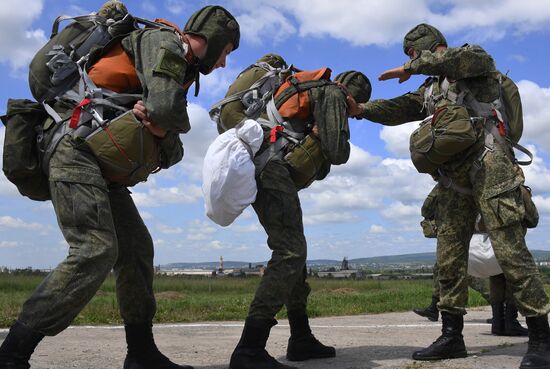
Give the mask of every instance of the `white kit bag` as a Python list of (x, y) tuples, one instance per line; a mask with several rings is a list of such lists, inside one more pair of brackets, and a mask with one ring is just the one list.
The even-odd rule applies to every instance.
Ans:
[(255, 201), (257, 190), (253, 159), (262, 144), (264, 137), (263, 129), (256, 121), (249, 119), (218, 136), (208, 149), (203, 164), (203, 181), (202, 188), (204, 196), (206, 213), (208, 217), (221, 226), (228, 226), (242, 213), (245, 208)]
[(485, 278), (496, 275), (501, 274), (503, 271), (498, 263), (492, 247), (491, 242), (487, 234), (474, 234), (470, 242), (468, 265), (468, 273), (474, 277)]

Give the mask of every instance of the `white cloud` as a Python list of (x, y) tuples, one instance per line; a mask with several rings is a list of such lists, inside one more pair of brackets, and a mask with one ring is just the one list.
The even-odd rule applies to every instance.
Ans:
[(14, 241), (0, 241), (0, 249), (12, 248), (16, 248), (19, 244), (18, 242)]
[(152, 213), (144, 211), (140, 211), (140, 215), (143, 220), (150, 220), (154, 218), (154, 215), (153, 217)]
[(180, 234), (184, 232), (183, 228), (179, 227), (172, 227), (162, 224), (158, 224), (156, 227), (157, 230), (164, 234)]
[[(225, 68), (216, 69), (215, 71), (205, 76), (200, 76), (200, 92), (199, 96), (203, 96), (204, 93), (218, 100), (221, 100), (224, 96), (228, 88), (238, 75), (244, 68), (231, 68), (231, 56), (228, 56)], [(194, 85), (189, 89), (189, 94), (194, 93)], [(192, 124), (193, 120), (191, 120)]]
[(349, 212), (340, 212), (336, 213), (331, 211), (326, 212), (317, 214), (305, 214), (303, 221), (304, 225), (329, 224), (346, 223), (357, 222), (361, 219), (356, 215)]
[(534, 154), (534, 159), (531, 165), (522, 167), (526, 178), (526, 185), (532, 188), (534, 194), (539, 195), (543, 193), (550, 193), (550, 169), (546, 165), (546, 164), (541, 156), (537, 155), (537, 149), (533, 146), (530, 145), (526, 147)]
[(266, 36), (274, 39), (276, 44), (296, 33), (296, 29), (284, 14), (278, 10), (270, 6), (268, 2), (263, 2), (259, 4), (255, 2), (245, 2), (251, 5), (248, 12), (237, 17), (240, 27), (242, 38), (250, 43), (254, 45), (261, 45)]
[[(372, 45), (386, 46), (401, 42), (406, 32), (415, 24), (426, 22), (436, 26), (449, 36), (456, 36), (462, 42), (464, 38), (470, 41), (499, 40), (509, 34), (518, 35), (550, 28), (550, 7), (542, 0), (519, 1), (513, 0), (492, 0), (483, 2), (473, 1), (451, 0), (440, 1), (420, 0), (409, 2), (398, 0), (341, 0), (336, 2), (320, 1), (313, 3), (307, 0), (297, 0), (292, 2), (280, 0), (239, 0), (232, 3), (243, 12), (238, 16), (244, 38), (254, 43), (269, 37), (278, 42), (295, 34), (293, 24), (286, 19), (292, 19), (297, 22), (299, 36), (323, 37), (327, 36), (346, 41), (353, 45), (363, 46)], [(277, 32), (267, 32), (273, 29)], [(258, 15), (261, 8), (262, 14)]]
[(384, 233), (388, 231), (383, 227), (384, 226), (374, 224), (370, 226), (369, 232), (375, 234)]
[(217, 229), (213, 225), (213, 223), (205, 221), (199, 220), (195, 220), (186, 228), (187, 232), (187, 240), (199, 241), (211, 239), (213, 234), (217, 232)]
[(264, 231), (263, 230), (258, 221), (257, 223), (254, 223), (246, 225), (232, 225), (230, 226), (230, 230), (237, 233), (252, 233)]
[(10, 216), (0, 216), (0, 229), (4, 228), (5, 229), (21, 229), (30, 231), (45, 232), (49, 231), (51, 227), (37, 223), (27, 223), (23, 220), (19, 218), (15, 218)]
[(541, 87), (536, 83), (531, 81), (524, 80), (517, 82), (520, 92), (522, 101), (524, 117), (524, 130), (521, 143), (528, 142), (534, 143), (540, 147), (544, 152), (550, 153), (550, 129), (548, 129), (550, 118), (550, 88)]
[(545, 198), (541, 196), (533, 196), (533, 201), (534, 201), (537, 208), (540, 213), (550, 213), (550, 198)]
[(214, 240), (214, 241), (209, 242), (206, 247), (207, 249), (214, 250), (221, 250), (226, 248), (223, 242), (218, 240)]
[(385, 143), (385, 149), (389, 152), (395, 155), (400, 158), (410, 157), (409, 144), (410, 136), (414, 130), (418, 127), (418, 122), (411, 122), (411, 123), (399, 125), (400, 126), (384, 126), (380, 132), (380, 137)]
[(5, 63), (9, 64), (14, 72), (22, 68), (26, 67), (38, 49), (44, 45), (47, 40), (43, 30), (30, 28), (33, 21), (42, 14), (43, 0), (29, 0), (25, 2), (23, 7), (20, 1), (14, 0), (3, 0), (0, 4), (0, 49), (4, 51), (0, 55), (0, 63)]
[(135, 203), (138, 207), (157, 207), (170, 204), (188, 204), (193, 203), (202, 198), (202, 191), (200, 186), (192, 184), (181, 184), (180, 186), (163, 188), (162, 187), (156, 188), (151, 188), (146, 192), (138, 192), (136, 191), (132, 193), (132, 197)]
[(401, 202), (396, 202), (381, 211), (381, 213), (385, 218), (394, 220), (403, 221), (409, 221), (412, 217), (415, 221), (420, 218), (420, 204), (408, 205), (404, 204)]
[[(165, 7), (170, 13), (175, 15), (179, 15), (185, 12), (189, 11), (189, 9), (186, 5), (185, 1), (181, 0), (166, 0), (164, 6), (165, 4)], [(190, 15), (192, 13), (189, 13), (189, 17)]]
[[(184, 157), (181, 163), (176, 166), (180, 169), (184, 171), (185, 174), (195, 180), (202, 180), (202, 171), (203, 159), (209, 146), (218, 135), (216, 128), (215, 123), (211, 121), (207, 111), (199, 105), (195, 104), (189, 104), (188, 111), (192, 127), (188, 133), (180, 136), (183, 142), (185, 152)], [(176, 169), (172, 167), (170, 170)]]

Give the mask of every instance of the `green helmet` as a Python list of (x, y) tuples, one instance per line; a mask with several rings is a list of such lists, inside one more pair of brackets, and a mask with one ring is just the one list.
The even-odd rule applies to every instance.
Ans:
[(125, 5), (119, 0), (109, 0), (104, 3), (100, 9), (97, 14), (102, 17), (109, 19), (119, 20), (123, 18), (129, 13)]
[(234, 16), (221, 6), (206, 6), (194, 13), (188, 21), (184, 28), (184, 33), (192, 34), (200, 36), (206, 40), (208, 47), (205, 55), (200, 61), (199, 71), (205, 75), (211, 72), (226, 45), (230, 42), (234, 45), (233, 50), (237, 49), (239, 45), (240, 34), (239, 25)]
[(424, 50), (428, 50), (434, 52), (439, 45), (447, 46), (447, 41), (441, 32), (433, 26), (423, 23), (416, 26), (405, 35), (403, 43), (404, 54), (409, 55), (409, 50), (412, 48), (418, 52)]
[(363, 103), (367, 102), (370, 98), (372, 90), (371, 84), (367, 76), (360, 72), (351, 70), (351, 71), (342, 72), (335, 77), (333, 81), (341, 83), (358, 103)]
[(269, 64), (271, 67), (276, 68), (286, 68), (287, 64), (283, 57), (279, 55), (272, 53), (268, 53), (257, 60), (256, 63), (260, 63), (263, 62)]

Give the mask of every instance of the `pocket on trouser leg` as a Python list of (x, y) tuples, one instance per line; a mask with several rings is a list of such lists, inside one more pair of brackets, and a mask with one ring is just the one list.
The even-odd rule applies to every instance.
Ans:
[(88, 184), (65, 182), (52, 182), (50, 187), (52, 194), (52, 199), (59, 223), (62, 228), (81, 228), (79, 227), (94, 229), (113, 230), (114, 228), (107, 191), (96, 186)]
[(480, 200), (480, 209), (486, 229), (490, 230), (511, 225), (515, 223), (519, 223), (525, 218), (525, 209), (520, 188), (517, 187), (513, 189), (496, 195), (489, 198)]

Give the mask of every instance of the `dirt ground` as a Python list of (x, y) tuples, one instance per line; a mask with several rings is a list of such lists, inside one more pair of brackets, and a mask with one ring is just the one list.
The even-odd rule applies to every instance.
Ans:
[[(469, 311), (465, 318), (464, 336), (468, 352), (468, 358), (431, 362), (421, 362), (410, 359), (412, 352), (431, 344), (440, 333), (440, 322), (433, 323), (410, 312), (311, 319), (313, 333), (324, 343), (335, 346), (337, 350), (337, 358), (291, 363), (296, 367), (306, 369), (361, 369), (374, 368), (425, 369), (431, 368), (460, 369), (506, 369), (517, 368), (526, 349), (527, 337), (497, 337), (490, 334), (490, 326), (484, 321), (491, 316), (490, 309), (486, 307)], [(59, 369), (68, 368), (91, 369), (120, 369), (125, 356), (124, 329), (118, 326), (84, 327), (72, 327), (55, 337), (48, 337), (40, 344), (31, 361), (31, 367), (35, 369)], [(157, 343), (162, 352), (176, 362), (192, 365), (197, 369), (226, 369), (231, 353), (240, 337), (243, 322), (218, 322), (213, 323), (175, 324), (156, 325), (154, 330)], [(281, 321), (273, 328), (268, 344), (268, 351), (275, 357), (286, 363), (284, 358), (289, 331), (287, 321)], [(0, 339), (3, 340), (7, 332), (0, 329)]]

